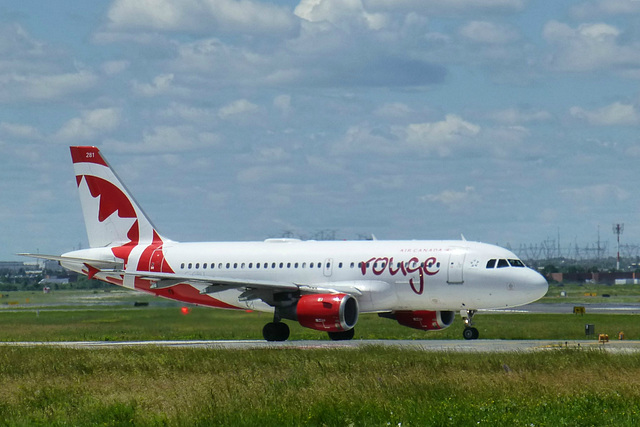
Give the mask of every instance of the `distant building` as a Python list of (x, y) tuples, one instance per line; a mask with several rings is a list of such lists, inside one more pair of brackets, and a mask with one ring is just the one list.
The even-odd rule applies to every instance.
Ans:
[(0, 261), (0, 270), (7, 270), (13, 272), (18, 272), (22, 270), (26, 270), (27, 268), (24, 262), (2, 261)]

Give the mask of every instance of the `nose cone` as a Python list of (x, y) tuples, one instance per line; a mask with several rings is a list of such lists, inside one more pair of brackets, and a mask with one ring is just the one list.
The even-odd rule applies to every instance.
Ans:
[(534, 270), (527, 268), (524, 272), (524, 279), (522, 282), (522, 289), (525, 293), (527, 295), (528, 301), (523, 304), (525, 304), (533, 302), (543, 297), (547, 293), (549, 285), (546, 279), (541, 274)]

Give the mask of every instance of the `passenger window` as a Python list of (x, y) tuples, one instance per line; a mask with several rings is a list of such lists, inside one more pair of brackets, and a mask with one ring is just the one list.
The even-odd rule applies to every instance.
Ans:
[(338, 268), (342, 268), (343, 267), (343, 263), (341, 261), (338, 265)]
[(263, 266), (263, 268), (267, 269), (268, 267), (268, 263), (265, 262)]
[(203, 263), (203, 269), (207, 269), (207, 263)]
[(230, 263), (227, 263), (226, 266), (227, 269), (231, 268), (230, 267)]
[(279, 268), (283, 268), (284, 264), (282, 262), (279, 264)]
[(189, 263), (188, 265), (188, 269), (191, 269), (192, 267), (192, 263)]
[(234, 263), (234, 268), (235, 270), (238, 266), (238, 264), (236, 263)]
[(298, 265), (300, 264), (296, 263), (294, 264), (294, 268), (298, 268)]
[(181, 265), (181, 269), (184, 269), (185, 268), (185, 264), (183, 262)]
[(495, 267), (496, 261), (496, 259), (490, 259), (487, 263), (486, 267), (487, 269), (491, 269)]
[(260, 263), (256, 263), (256, 268), (259, 269), (260, 267)]
[(498, 260), (497, 268), (502, 268), (509, 267), (509, 264), (507, 260), (505, 259), (502, 259)]
[(352, 261), (350, 264), (350, 268), (354, 268), (354, 264)]
[(302, 268), (306, 268), (306, 263), (302, 263)]

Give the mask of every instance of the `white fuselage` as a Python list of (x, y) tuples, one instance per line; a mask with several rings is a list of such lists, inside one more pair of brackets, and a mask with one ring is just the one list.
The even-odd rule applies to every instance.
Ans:
[[(494, 245), (465, 241), (302, 241), (293, 239), (270, 239), (264, 242), (185, 243), (165, 242), (161, 250), (163, 257), (150, 258), (148, 271), (172, 270), (175, 276), (201, 291), (205, 286), (198, 283), (201, 278), (228, 279), (250, 282), (257, 281), (290, 284), (309, 290), (318, 289), (357, 291), (356, 295), (361, 312), (377, 312), (407, 310), (471, 310), (519, 306), (537, 300), (547, 292), (548, 284), (540, 274), (522, 265), (512, 266), (518, 259), (512, 252)], [(242, 300), (243, 289), (226, 289), (205, 296), (235, 307), (264, 311), (274, 311), (272, 307), (257, 299)], [(63, 255), (68, 257), (89, 258), (99, 256), (106, 261), (115, 259), (106, 248), (77, 251)], [(95, 277), (137, 289), (153, 292), (146, 286), (137, 286), (134, 279), (120, 276), (119, 280), (109, 280), (109, 272), (101, 272)], [(140, 270), (140, 251), (132, 250), (126, 267), (127, 271)], [(81, 272), (84, 266), (70, 261), (62, 261), (65, 267)], [(487, 267), (490, 260), (495, 260), (493, 266)], [(146, 263), (141, 267), (147, 271)]]

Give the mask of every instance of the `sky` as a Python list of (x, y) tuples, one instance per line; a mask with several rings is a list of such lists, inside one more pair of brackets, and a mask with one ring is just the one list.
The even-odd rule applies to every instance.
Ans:
[(292, 1), (222, 0), (118, 0), (98, 2), (58, 2), (44, 9), (40, 0), (9, 0), (0, 7), (0, 260), (23, 260), (16, 252), (56, 254), (88, 246), (68, 146), (97, 145), (164, 236), (179, 241), (261, 240), (286, 234), (309, 238), (324, 230), (346, 240), (373, 234), (379, 239), (460, 239), (482, 241), (516, 249), (553, 240), (563, 247), (592, 245), (598, 238), (615, 251), (612, 224), (624, 224), (623, 244), (640, 245), (640, 169), (640, 0), (553, 1), (513, 0), (309, 0)]

